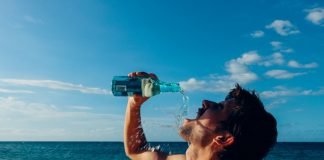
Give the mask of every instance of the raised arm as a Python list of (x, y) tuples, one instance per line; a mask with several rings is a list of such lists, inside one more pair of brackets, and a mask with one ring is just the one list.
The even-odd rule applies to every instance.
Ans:
[[(128, 97), (128, 101), (127, 106), (125, 117), (124, 134), (124, 144), (125, 152), (128, 157), (132, 159), (141, 160), (165, 160), (165, 159), (169, 160), (176, 159), (178, 160), (183, 159), (183, 155), (177, 155), (169, 156), (165, 153), (157, 151), (151, 151), (149, 150), (147, 141), (142, 127), (141, 120), (141, 116), (140, 112), (142, 104), (148, 99), (147, 97), (143, 97), (140, 95), (133, 95), (135, 96)], [(157, 79), (157, 76), (153, 74), (148, 74), (144, 72), (134, 72), (129, 74), (129, 76), (143, 76), (155, 78)]]
[(132, 97), (129, 97), (126, 112), (125, 118), (124, 133), (124, 146), (126, 154), (131, 158), (132, 155), (140, 153), (144, 151), (145, 151), (145, 147), (147, 146), (147, 142), (145, 136), (141, 123), (140, 109), (141, 105), (138, 101), (143, 101), (142, 103), (146, 100), (140, 100), (144, 97), (140, 97), (139, 95), (136, 95)]
[[(143, 97), (140, 95), (133, 95), (135, 96), (128, 97), (128, 101), (127, 106), (125, 117), (124, 134), (124, 144), (125, 152), (128, 157), (132, 159), (141, 159), (141, 158), (146, 151), (148, 151), (148, 146), (146, 138), (142, 127), (141, 120), (141, 116), (140, 112), (142, 104), (148, 99), (147, 97)], [(150, 76), (154, 78), (158, 78), (153, 74), (148, 74), (144, 72), (134, 72), (127, 75), (130, 76)]]

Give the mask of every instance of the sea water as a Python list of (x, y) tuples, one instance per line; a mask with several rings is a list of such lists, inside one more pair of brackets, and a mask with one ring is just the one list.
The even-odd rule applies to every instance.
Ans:
[[(130, 160), (125, 154), (123, 142), (0, 142), (0, 159), (3, 160), (69, 160)], [(286, 143), (278, 142), (266, 157), (265, 160), (324, 160), (324, 143)], [(172, 154), (184, 154), (188, 146), (185, 142), (151, 142), (151, 145), (159, 145), (172, 151)]]

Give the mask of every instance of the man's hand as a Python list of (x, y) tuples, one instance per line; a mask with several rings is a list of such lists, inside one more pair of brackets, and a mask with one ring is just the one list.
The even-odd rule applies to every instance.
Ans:
[[(149, 97), (143, 97), (140, 95), (136, 95), (132, 96), (129, 96), (128, 99), (128, 104), (133, 108), (140, 108), (140, 107), (145, 101), (149, 99)], [(158, 79), (156, 75), (152, 73), (149, 73), (149, 74), (145, 72), (133, 72), (128, 74), (129, 77), (150, 77), (154, 79)]]

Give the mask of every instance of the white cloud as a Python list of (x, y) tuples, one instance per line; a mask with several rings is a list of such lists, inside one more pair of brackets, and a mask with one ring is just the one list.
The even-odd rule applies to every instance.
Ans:
[(306, 17), (306, 19), (313, 23), (313, 24), (317, 25), (324, 26), (324, 8), (312, 8), (314, 9), (307, 10), (308, 14)]
[[(228, 74), (226, 75), (211, 75), (206, 79), (201, 80), (196, 78), (191, 78), (185, 81), (181, 81), (180, 84), (185, 91), (197, 91), (220, 92), (228, 92), (232, 87), (233, 89), (235, 82), (243, 85), (254, 81), (258, 79), (257, 74), (249, 70), (248, 66), (255, 65), (264, 66), (268, 67), (274, 65), (282, 65), (286, 62), (283, 56), (280, 52), (276, 52), (269, 56), (261, 57), (257, 51), (252, 50), (248, 52), (244, 53), (239, 57), (235, 59), (228, 60), (225, 64), (225, 68)], [(286, 70), (270, 70), (265, 73), (266, 76), (278, 79), (288, 79), (307, 74), (308, 73), (302, 72), (292, 73)], [(282, 42), (273, 41), (272, 45), (282, 48), (281, 46)], [(308, 64), (305, 66), (309, 67), (314, 66), (314, 64)]]
[(232, 60), (226, 63), (226, 70), (230, 73), (229, 78), (231, 80), (235, 82), (242, 83), (240, 84), (245, 84), (258, 79), (257, 75), (249, 70), (245, 65), (241, 63), (236, 60)]
[(0, 88), (0, 93), (12, 93), (17, 94), (15, 93), (19, 94), (17, 93), (28, 94), (32, 94), (35, 92), (27, 90), (22, 90), (8, 89)]
[[(275, 99), (275, 100), (270, 103), (271, 104), (269, 104), (265, 106), (269, 109), (272, 109), (279, 105), (287, 103), (287, 100), (285, 99)], [(266, 93), (262, 94), (264, 95), (260, 95), (263, 96), (268, 94)]]
[(274, 59), (271, 61), (275, 64), (283, 64), (284, 62), (284, 60), (282, 54), (279, 52), (275, 52), (277, 53), (274, 53), (270, 56)]
[(256, 51), (252, 51), (244, 53), (241, 57), (240, 57), (236, 59), (233, 59), (225, 63), (226, 71), (230, 74), (226, 75), (210, 75), (209, 79), (205, 80), (198, 80), (195, 78), (190, 78), (189, 80), (185, 81), (181, 81), (180, 84), (184, 89), (186, 91), (191, 91), (198, 90), (212, 92), (227, 92), (232, 88), (233, 88), (236, 83), (245, 84), (246, 84), (258, 79), (258, 76), (253, 72), (249, 70), (247, 66), (250, 65), (257, 63), (261, 58)]
[(70, 112), (59, 109), (56, 105), (33, 102), (29, 102), (13, 97), (0, 97), (0, 127), (1, 125), (0, 134), (0, 140), (47, 140), (45, 141), (51, 140), (55, 141), (68, 140), (122, 140), (122, 134), (123, 116), (110, 114), (97, 113), (82, 111), (76, 111)]
[(290, 67), (297, 68), (317, 68), (318, 66), (319, 65), (315, 62), (314, 62), (307, 64), (301, 64), (298, 62), (294, 60), (290, 60), (288, 63), (289, 68)]
[(245, 64), (249, 65), (257, 62), (262, 58), (258, 55), (257, 51), (251, 51), (244, 53), (241, 57), (236, 59), (237, 62), (241, 64)]
[(261, 92), (261, 96), (262, 96), (266, 98), (270, 98), (284, 96), (290, 96), (297, 95), (297, 92), (294, 90), (278, 90), (274, 91), (265, 91)]
[(79, 110), (91, 110), (94, 109), (88, 106), (71, 106), (68, 108)]
[(205, 80), (198, 80), (194, 78), (190, 78), (189, 80), (179, 82), (181, 87), (183, 88), (185, 92), (188, 91), (198, 91), (217, 92), (227, 92), (233, 87), (236, 82), (232, 80), (229, 76), (212, 76), (214, 77), (209, 77), (209, 79)]
[(282, 48), (282, 42), (276, 41), (271, 41), (270, 43), (272, 46), (274, 50), (278, 50)]
[(273, 50), (284, 53), (290, 53), (295, 51), (291, 48), (285, 47), (284, 47), (282, 42), (276, 41), (271, 41), (270, 43), (273, 49)]
[(303, 95), (323, 95), (324, 93), (324, 87), (323, 87), (318, 90), (310, 90), (312, 89), (300, 91), (299, 93)]
[(264, 32), (261, 30), (256, 30), (258, 31), (254, 31), (254, 32), (250, 34), (252, 38), (260, 38), (264, 36)]
[(287, 53), (291, 53), (295, 51), (291, 48), (287, 48), (285, 49), (281, 49), (280, 52)]
[(324, 93), (324, 88), (320, 88), (319, 90), (304, 89), (296, 88), (289, 88), (282, 86), (278, 86), (274, 87), (274, 90), (270, 91), (265, 91), (261, 92), (261, 96), (265, 97), (266, 98), (273, 98), (287, 96), (298, 96), (302, 95), (307, 96), (323, 95)]
[(276, 20), (274, 21), (270, 24), (265, 27), (268, 29), (273, 29), (280, 35), (285, 36), (295, 34), (301, 33), (300, 32), (290, 21), (286, 20)]
[(289, 72), (286, 70), (269, 70), (271, 71), (267, 71), (265, 74), (266, 76), (271, 77), (277, 79), (288, 79), (293, 78), (297, 76), (305, 75), (307, 73), (293, 73)]
[(271, 55), (263, 58), (262, 61), (261, 61), (257, 64), (268, 67), (274, 65), (282, 65), (285, 61), (282, 54), (280, 52), (276, 52)]
[[(200, 80), (196, 78), (191, 78), (185, 81), (181, 81), (180, 84), (185, 91), (197, 91), (220, 92), (227, 92), (233, 87), (236, 82), (243, 85), (254, 81), (258, 79), (257, 74), (249, 70), (248, 66), (255, 65), (265, 66), (268, 67), (274, 65), (282, 65), (286, 62), (283, 56), (280, 52), (276, 52), (269, 56), (261, 57), (257, 51), (252, 50), (248, 52), (244, 53), (239, 57), (235, 59), (228, 60), (225, 64), (225, 68), (228, 73), (227, 75), (211, 75), (206, 79)], [(286, 70), (270, 70), (265, 73), (266, 76), (278, 79), (288, 79), (307, 74), (307, 73), (303, 72), (293, 73), (289, 72)], [(281, 42), (273, 41), (272, 45), (282, 48)], [(314, 64), (308, 64), (304, 66), (310, 67), (314, 67)]]
[(206, 88), (207, 85), (205, 84), (207, 84), (206, 81), (202, 80), (198, 80), (194, 78), (191, 78), (186, 81), (183, 81), (179, 82), (180, 86), (186, 91), (191, 90), (189, 91), (200, 90)]
[(47, 88), (59, 90), (74, 91), (78, 91), (82, 93), (95, 94), (111, 94), (109, 90), (104, 89), (89, 87), (82, 86), (81, 84), (77, 85), (77, 84), (68, 83), (59, 81), (49, 80), (35, 80), (17, 79), (0, 79), (0, 82), (17, 85), (26, 86), (30, 86)]

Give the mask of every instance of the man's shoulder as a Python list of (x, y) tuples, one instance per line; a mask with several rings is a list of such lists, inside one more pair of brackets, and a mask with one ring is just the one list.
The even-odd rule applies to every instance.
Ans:
[(128, 157), (134, 160), (184, 160), (186, 159), (184, 154), (179, 154), (169, 155), (163, 152), (155, 152), (145, 151), (147, 152), (143, 152), (139, 154), (131, 155)]
[(166, 158), (166, 160), (185, 160), (186, 158), (187, 157), (183, 154), (178, 154), (174, 155), (168, 155)]

